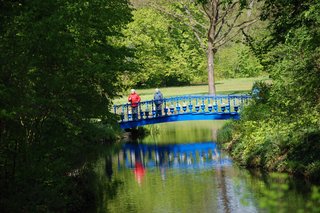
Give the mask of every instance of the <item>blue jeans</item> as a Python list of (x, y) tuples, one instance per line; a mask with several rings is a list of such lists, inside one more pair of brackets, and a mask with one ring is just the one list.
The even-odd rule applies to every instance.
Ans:
[(138, 107), (132, 107), (132, 116), (133, 120), (138, 120)]
[(161, 116), (162, 116), (162, 104), (156, 104), (156, 117)]

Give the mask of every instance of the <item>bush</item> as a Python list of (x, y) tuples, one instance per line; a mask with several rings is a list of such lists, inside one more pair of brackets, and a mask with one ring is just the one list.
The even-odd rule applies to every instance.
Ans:
[(234, 123), (236, 122), (227, 122), (223, 127), (218, 130), (217, 135), (217, 142), (223, 144), (221, 143), (226, 143), (231, 141), (233, 137), (232, 136), (233, 129), (234, 129), (236, 124)]
[(269, 99), (271, 87), (271, 84), (269, 84), (263, 81), (255, 81), (252, 88), (250, 95), (251, 94), (254, 101), (258, 103), (267, 103)]

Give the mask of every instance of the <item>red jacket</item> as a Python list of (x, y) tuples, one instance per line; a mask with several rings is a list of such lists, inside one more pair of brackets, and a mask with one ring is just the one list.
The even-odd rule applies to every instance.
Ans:
[(128, 98), (128, 102), (131, 102), (131, 106), (133, 107), (137, 107), (139, 102), (140, 102), (141, 98), (140, 97), (137, 93), (132, 93), (134, 94), (130, 94)]

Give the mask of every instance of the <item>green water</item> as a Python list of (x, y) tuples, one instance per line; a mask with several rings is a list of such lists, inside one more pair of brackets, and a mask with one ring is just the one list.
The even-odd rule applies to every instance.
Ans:
[(97, 165), (97, 171), (104, 176), (108, 176), (109, 186), (108, 190), (112, 189), (113, 195), (104, 200), (100, 210), (114, 213), (141, 212), (167, 213), (172, 212), (273, 212), (317, 212), (316, 206), (318, 202), (316, 198), (320, 195), (315, 192), (312, 199), (309, 185), (301, 180), (294, 179), (286, 175), (280, 174), (266, 174), (256, 171), (249, 171), (235, 165), (230, 157), (221, 151), (215, 142), (217, 130), (224, 122), (204, 121), (206, 122), (186, 122), (163, 124), (149, 127), (150, 135), (135, 145), (124, 144), (115, 149), (113, 155), (100, 160)]

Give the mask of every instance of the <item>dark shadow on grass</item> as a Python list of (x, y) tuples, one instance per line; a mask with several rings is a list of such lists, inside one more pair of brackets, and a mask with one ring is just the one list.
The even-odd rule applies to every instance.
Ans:
[[(195, 83), (188, 86), (208, 86), (208, 83), (206, 82), (202, 83)], [(217, 85), (223, 84), (225, 83), (217, 82), (214, 84)], [(179, 87), (186, 87), (184, 86), (176, 86)]]
[[(245, 94), (249, 94), (250, 90), (235, 90), (231, 91), (221, 91), (217, 92), (217, 95), (230, 95)], [(198, 93), (198, 95), (206, 95), (209, 93)]]
[(243, 94), (247, 94), (251, 91), (249, 90), (235, 90), (233, 91), (225, 91), (217, 92), (217, 94), (230, 95)]

